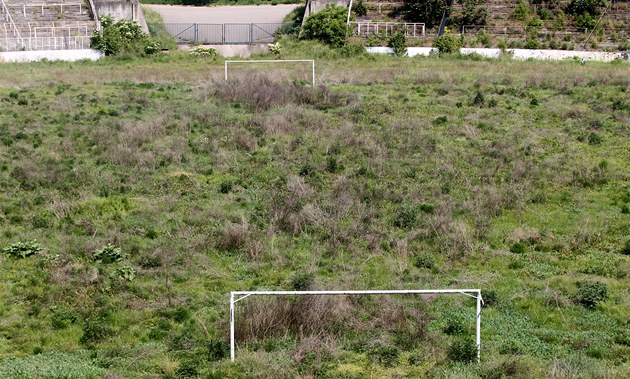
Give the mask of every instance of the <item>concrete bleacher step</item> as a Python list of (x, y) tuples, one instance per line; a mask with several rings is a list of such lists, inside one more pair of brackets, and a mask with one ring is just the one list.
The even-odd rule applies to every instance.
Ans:
[(5, 23), (0, 25), (0, 50), (16, 50), (29, 49), (38, 50), (52, 48), (77, 48), (76, 38), (81, 39), (81, 48), (88, 48), (89, 44), (85, 44), (86, 39), (91, 35), (96, 25), (87, 2), (83, 0), (4, 0), (22, 40), (15, 37), (11, 25)]

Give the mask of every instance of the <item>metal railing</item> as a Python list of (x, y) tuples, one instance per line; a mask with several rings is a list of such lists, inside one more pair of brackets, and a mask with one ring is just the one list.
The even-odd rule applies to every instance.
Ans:
[[(4, 18), (6, 22), (10, 25), (11, 31), (14, 37), (17, 41), (18, 50), (23, 49), (25, 45), (23, 40), (17, 27), (14, 22), (12, 17), (4, 1), (5, 0), (0, 0), (2, 12)], [(8, 33), (5, 32), (5, 43), (9, 44), (8, 43)]]
[(28, 37), (34, 38), (41, 37), (50, 37), (81, 36), (90, 37), (92, 34), (93, 25), (77, 23), (76, 25), (54, 26), (35, 26), (31, 28), (31, 25), (29, 24), (30, 35)]
[[(281, 33), (286, 34), (291, 33), (300, 25), (296, 24), (272, 23), (253, 23), (243, 24), (237, 23), (221, 24), (183, 23), (168, 23), (163, 25), (168, 33), (175, 38), (178, 43), (226, 44), (245, 44), (270, 43), (274, 41), (276, 34)], [(153, 25), (149, 24), (150, 30)]]
[(59, 8), (59, 12), (51, 12), (51, 14), (64, 14), (64, 6), (66, 9), (71, 8), (78, 8), (79, 14), (85, 14), (87, 10), (84, 4), (76, 2), (78, 3), (60, 3), (32, 4), (26, 4), (22, 5), (10, 6), (12, 8), (21, 8), (23, 16), (26, 17), (27, 13), (27, 9), (35, 8), (40, 10), (41, 15), (46, 15), (46, 10), (50, 11)]
[(355, 22), (351, 23), (353, 26), (354, 35), (365, 37), (369, 37), (371, 35), (378, 35), (389, 36), (398, 32), (403, 32), (407, 38), (422, 38), (426, 36), (426, 27), (424, 23), (410, 23), (388, 22), (380, 22), (365, 21), (361, 22)]
[(40, 50), (59, 50), (82, 49), (88, 49), (90, 46), (90, 37), (84, 36), (69, 36), (65, 37), (35, 37), (17, 40), (17, 38), (7, 38), (3, 39), (4, 43), (0, 47), (0, 51)]

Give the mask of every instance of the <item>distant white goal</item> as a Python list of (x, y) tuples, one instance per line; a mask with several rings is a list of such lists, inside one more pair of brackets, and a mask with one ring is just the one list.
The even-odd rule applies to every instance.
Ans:
[(312, 81), (312, 85), (315, 86), (316, 79), (315, 78), (315, 60), (226, 60), (224, 63), (224, 70), (225, 80), (228, 81), (228, 64), (248, 64), (279, 63), (288, 63), (303, 62), (310, 63), (311, 67)]
[(310, 295), (330, 296), (331, 295), (384, 295), (393, 294), (410, 295), (414, 294), (418, 295), (437, 294), (461, 294), (472, 297), (476, 299), (476, 335), (477, 361), (480, 362), (481, 344), (481, 309), (483, 302), (480, 289), (436, 289), (434, 290), (349, 290), (345, 291), (341, 290), (315, 291), (234, 291), (230, 292), (230, 357), (233, 362), (235, 359), (235, 307), (236, 303), (252, 295), (275, 296)]

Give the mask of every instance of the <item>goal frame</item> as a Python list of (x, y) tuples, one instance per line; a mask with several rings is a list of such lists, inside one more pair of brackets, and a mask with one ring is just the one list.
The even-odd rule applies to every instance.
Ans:
[(224, 77), (226, 82), (228, 79), (228, 63), (233, 63), (231, 64), (238, 63), (281, 63), (302, 62), (310, 62), (312, 71), (312, 84), (314, 87), (316, 82), (315, 77), (315, 60), (225, 60), (224, 63)]
[(273, 296), (313, 295), (323, 296), (338, 295), (377, 295), (400, 294), (418, 294), (422, 295), (433, 294), (462, 294), (472, 297), (476, 299), (476, 336), (477, 362), (480, 362), (481, 350), (481, 310), (483, 302), (480, 289), (435, 289), (431, 290), (329, 290), (307, 291), (230, 291), (230, 357), (231, 361), (235, 361), (235, 307), (236, 303), (252, 295)]

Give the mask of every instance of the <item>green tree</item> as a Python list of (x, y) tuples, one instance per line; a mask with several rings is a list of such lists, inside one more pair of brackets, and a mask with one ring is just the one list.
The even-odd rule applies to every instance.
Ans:
[(303, 37), (307, 39), (314, 39), (319, 40), (333, 47), (339, 47), (343, 46), (347, 43), (348, 35), (348, 28), (346, 24), (347, 10), (345, 7), (329, 4), (321, 11), (309, 17), (306, 21), (303, 30)]
[(428, 28), (434, 27), (440, 23), (443, 13), (449, 6), (446, 0), (405, 0), (402, 9), (403, 18), (410, 22), (424, 22)]
[(148, 35), (142, 31), (140, 27), (136, 22), (129, 20), (121, 20), (115, 21), (111, 15), (104, 15), (98, 18), (100, 19), (102, 30), (96, 33), (91, 37), (90, 46), (94, 49), (100, 50), (107, 55), (115, 55), (123, 53), (137, 55), (152, 54), (161, 50), (159, 44)]

